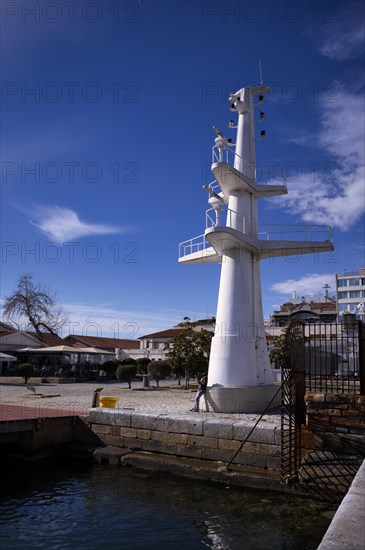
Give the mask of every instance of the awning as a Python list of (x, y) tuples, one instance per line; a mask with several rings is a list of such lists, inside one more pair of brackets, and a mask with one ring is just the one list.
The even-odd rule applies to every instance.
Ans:
[(13, 356), (4, 353), (0, 353), (0, 361), (8, 361), (12, 362), (13, 361), (17, 361), (17, 358)]
[(30, 348), (30, 347), (17, 350), (19, 352), (48, 354), (49, 353), (55, 353), (78, 354), (93, 354), (114, 355), (114, 353), (91, 347), (87, 348), (83, 348), (75, 347), (64, 345), (54, 346), (42, 348)]

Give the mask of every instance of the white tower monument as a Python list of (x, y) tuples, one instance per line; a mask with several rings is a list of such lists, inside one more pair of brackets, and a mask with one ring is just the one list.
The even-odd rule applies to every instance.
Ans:
[[(216, 320), (216, 330), (212, 341), (205, 404), (201, 399), (201, 409), (218, 412), (263, 412), (270, 403), (272, 408), (278, 405), (280, 397), (274, 398), (279, 388), (274, 383), (267, 347), (263, 316), (260, 279), (260, 259), (334, 250), (329, 226), (266, 226), (266, 232), (259, 233), (257, 210), (257, 199), (288, 193), (284, 181), (278, 182), (271, 173), (267, 179), (273, 183), (262, 182), (263, 176), (256, 165), (254, 118), (257, 112), (261, 120), (265, 114), (256, 108), (263, 102), (264, 94), (270, 91), (265, 85), (244, 87), (230, 97), (231, 109), (238, 113), (238, 119), (235, 152), (231, 141), (213, 126), (217, 136), (213, 150), (212, 172), (216, 180), (204, 187), (210, 194), (209, 202), (212, 208), (206, 212), (206, 229), (205, 234), (180, 244), (179, 262), (187, 264), (217, 262), (222, 263)], [(222, 209), (227, 210), (226, 225), (221, 225)], [(319, 241), (317, 236), (325, 234), (325, 239)], [(232, 120), (228, 126), (235, 127)], [(261, 137), (266, 135), (262, 130)]]

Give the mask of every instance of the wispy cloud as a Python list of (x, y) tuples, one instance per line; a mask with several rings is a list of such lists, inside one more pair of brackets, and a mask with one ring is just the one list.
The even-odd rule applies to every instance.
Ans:
[(38, 206), (35, 211), (35, 215), (36, 221), (30, 220), (37, 228), (51, 240), (61, 244), (79, 238), (90, 236), (122, 233), (126, 231), (126, 228), (103, 224), (93, 223), (81, 220), (76, 212), (70, 209), (56, 206)]
[(317, 135), (310, 134), (306, 134), (299, 137), (297, 137), (291, 138), (287, 140), (288, 143), (292, 143), (296, 145), (300, 145), (304, 146), (313, 144), (313, 139), (315, 139)]
[[(288, 183), (288, 195), (275, 198), (272, 202), (289, 213), (299, 215), (304, 222), (331, 225), (345, 231), (351, 227), (359, 220), (365, 209), (364, 188), (364, 105), (362, 96), (346, 91), (340, 83), (336, 83), (338, 90), (338, 101), (321, 104), (320, 117), (320, 129), (312, 144), (323, 151), (328, 153), (328, 162), (324, 161), (317, 172), (304, 173), (296, 181)], [(305, 140), (296, 142), (299, 145), (306, 145)]]
[(350, 2), (345, 3), (343, 10), (337, 14), (336, 20), (329, 21), (322, 29), (322, 42), (319, 48), (321, 54), (333, 60), (342, 61), (358, 57), (364, 51), (364, 7), (361, 2)]
[(142, 311), (133, 311), (114, 308), (109, 306), (101, 305), (71, 304), (66, 303), (62, 305), (70, 320), (69, 324), (64, 328), (62, 336), (66, 336), (70, 333), (78, 334), (102, 336), (121, 338), (135, 339), (141, 336), (170, 328), (180, 322), (186, 314), (193, 320), (206, 318), (208, 314), (200, 312), (189, 312), (164, 308), (158, 310)]
[(298, 296), (306, 296), (311, 294), (318, 295), (324, 295), (323, 286), (328, 283), (332, 289), (333, 294), (335, 290), (335, 274), (307, 274), (298, 279), (288, 279), (284, 281), (273, 284), (269, 289), (281, 295), (290, 295), (295, 290)]

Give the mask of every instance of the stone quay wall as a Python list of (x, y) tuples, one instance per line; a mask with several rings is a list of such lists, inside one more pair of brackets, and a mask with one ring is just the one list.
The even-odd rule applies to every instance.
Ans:
[(308, 393), (306, 397), (308, 420), (308, 429), (315, 431), (319, 429), (325, 432), (333, 432), (351, 434), (365, 434), (365, 395), (356, 395), (325, 393)]
[[(98, 408), (90, 409), (87, 421), (93, 431), (105, 445), (138, 451), (142, 451), (210, 461), (218, 461), (229, 462), (240, 447), (254, 425), (254, 422), (240, 421), (234, 421), (222, 418), (206, 418), (204, 414), (188, 415), (172, 415), (150, 414)], [(258, 424), (249, 438), (235, 458), (233, 463), (257, 468), (280, 471), (280, 428), (277, 424), (265, 421)]]
[(325, 393), (312, 393), (306, 395), (306, 399), (308, 420), (307, 425), (310, 432), (321, 436), (322, 446), (323, 450), (330, 450), (341, 453), (365, 455), (365, 395), (356, 395)]

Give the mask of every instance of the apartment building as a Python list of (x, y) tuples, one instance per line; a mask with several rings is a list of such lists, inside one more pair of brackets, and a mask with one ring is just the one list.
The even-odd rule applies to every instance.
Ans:
[(344, 313), (351, 313), (356, 314), (356, 318), (364, 322), (365, 322), (365, 268), (361, 268), (355, 272), (346, 272), (336, 275), (337, 307), (337, 312), (338, 318), (341, 322)]

